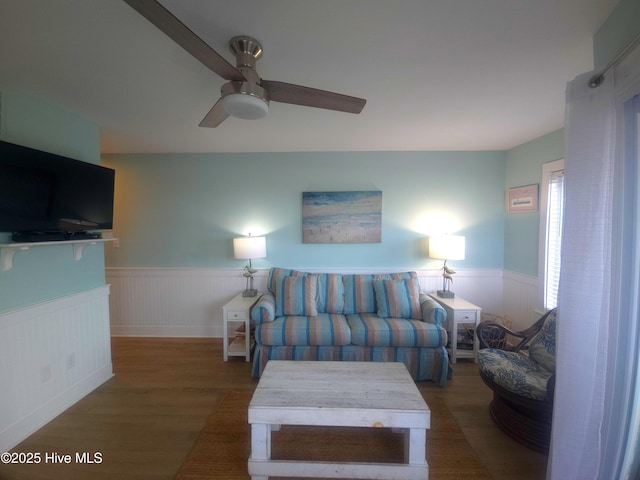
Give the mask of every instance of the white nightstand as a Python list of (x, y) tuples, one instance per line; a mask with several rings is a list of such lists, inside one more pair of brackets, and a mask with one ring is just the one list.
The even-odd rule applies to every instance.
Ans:
[[(250, 313), (252, 308), (262, 295), (259, 294), (253, 297), (243, 297), (241, 292), (223, 306), (223, 349), (224, 361), (228, 361), (228, 356), (244, 356), (246, 361), (249, 362), (254, 341), (251, 335), (251, 320)], [(244, 333), (237, 329), (243, 329)]]
[[(447, 330), (449, 338), (449, 347), (451, 361), (454, 365), (458, 358), (472, 358), (476, 363), (479, 344), (475, 334), (475, 329), (481, 320), (481, 308), (459, 297), (449, 298), (441, 298), (435, 293), (429, 293), (431, 297), (444, 307), (447, 312)], [(472, 324), (474, 329), (473, 342), (473, 350), (468, 350), (458, 349), (458, 332), (462, 324)]]

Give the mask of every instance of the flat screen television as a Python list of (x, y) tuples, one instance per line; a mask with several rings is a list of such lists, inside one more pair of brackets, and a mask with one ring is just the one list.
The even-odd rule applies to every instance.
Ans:
[(0, 141), (0, 232), (10, 232), (22, 234), (21, 238), (43, 239), (56, 238), (66, 235), (112, 228), (115, 170), (7, 142)]

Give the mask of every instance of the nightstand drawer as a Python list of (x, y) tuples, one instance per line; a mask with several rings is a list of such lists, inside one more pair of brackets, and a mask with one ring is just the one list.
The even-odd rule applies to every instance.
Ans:
[(245, 310), (243, 311), (227, 311), (227, 320), (246, 320), (248, 317), (249, 312)]
[(472, 311), (460, 311), (456, 310), (454, 313), (454, 319), (456, 323), (476, 323), (476, 318), (477, 312), (476, 310)]

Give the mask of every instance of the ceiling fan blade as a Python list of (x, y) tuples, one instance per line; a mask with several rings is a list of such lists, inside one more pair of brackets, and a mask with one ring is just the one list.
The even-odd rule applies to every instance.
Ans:
[(339, 111), (357, 114), (361, 112), (366, 103), (365, 99), (345, 95), (297, 85), (277, 81), (261, 80), (261, 86), (269, 91), (270, 100), (279, 102), (319, 108)]
[(219, 99), (202, 120), (199, 125), (201, 127), (214, 128), (220, 125), (229, 115), (222, 106), (222, 99)]
[(219, 76), (227, 80), (246, 81), (245, 77), (231, 64), (214, 50), (163, 6), (155, 0), (123, 0), (194, 57)]

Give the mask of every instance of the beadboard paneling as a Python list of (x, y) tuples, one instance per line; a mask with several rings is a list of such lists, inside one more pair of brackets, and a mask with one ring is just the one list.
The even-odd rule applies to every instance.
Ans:
[[(242, 269), (171, 269), (158, 268), (132, 269), (116, 268), (106, 270), (107, 283), (111, 284), (110, 306), (111, 314), (111, 331), (113, 335), (136, 336), (222, 337), (222, 306), (246, 287)], [(457, 294), (482, 307), (483, 311), (499, 314), (502, 310), (502, 270), (457, 270), (452, 289)], [(423, 291), (432, 292), (442, 287), (442, 278), (439, 270), (416, 270)], [(396, 269), (347, 270), (331, 269), (335, 273), (378, 273), (408, 270), (400, 268)], [(255, 285), (258, 290), (265, 291), (268, 269), (261, 269), (256, 274)]]
[[(106, 270), (107, 283), (111, 283), (111, 335), (134, 336), (214, 337), (222, 337), (222, 306), (245, 287), (246, 283), (242, 269), (154, 269), (123, 269), (119, 268)], [(263, 270), (255, 274), (255, 287), (260, 290), (265, 290), (267, 270)]]
[(521, 330), (530, 326), (541, 316), (541, 312), (536, 311), (538, 304), (538, 278), (533, 276), (518, 273), (509, 271), (504, 271), (504, 314), (511, 319), (514, 330)]
[(0, 397), (0, 451), (8, 450), (112, 376), (112, 370), (109, 325), (108, 285), (96, 289), (0, 314), (0, 383), (2, 390)]

